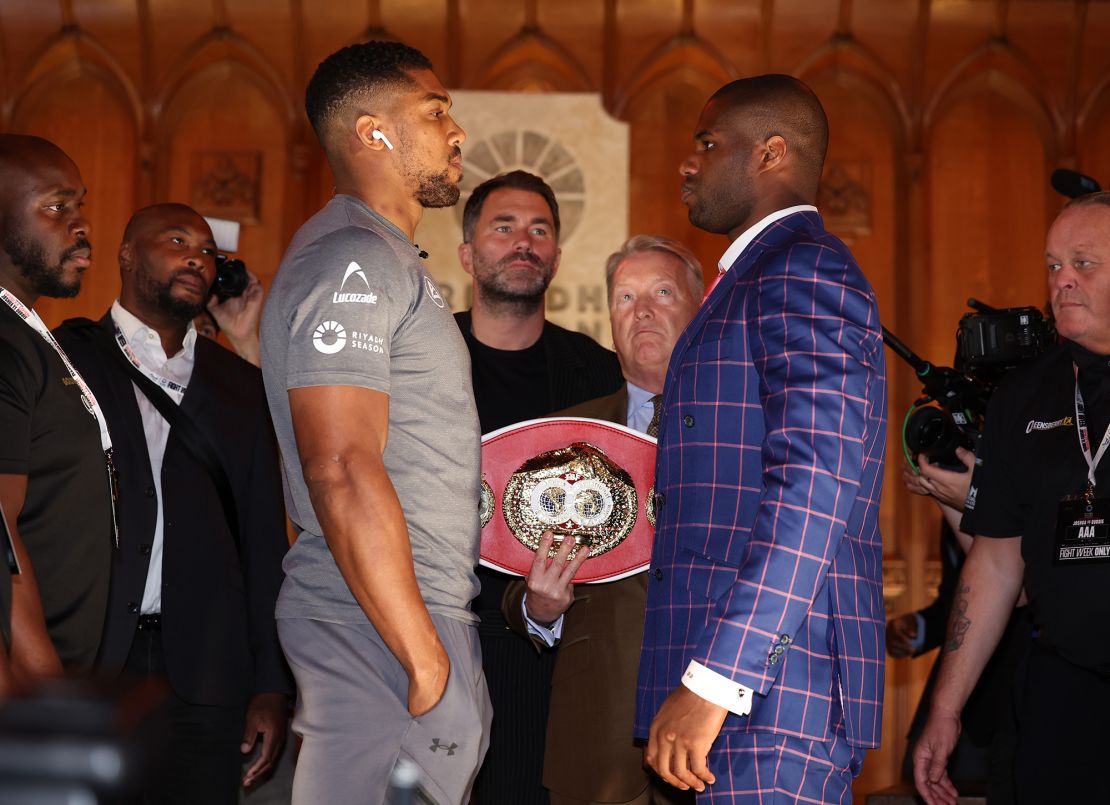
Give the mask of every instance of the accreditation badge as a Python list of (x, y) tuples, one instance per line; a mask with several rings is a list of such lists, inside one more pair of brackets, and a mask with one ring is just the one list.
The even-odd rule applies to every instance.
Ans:
[(1081, 496), (1062, 500), (1058, 508), (1054, 560), (1054, 565), (1110, 561), (1110, 499)]
[(556, 542), (552, 552), (567, 538), (575, 541), (572, 556), (585, 549), (590, 555), (575, 576), (574, 583), (609, 582), (644, 570), (649, 565), (654, 528), (654, 491), (655, 439), (628, 428), (599, 420), (579, 418), (554, 418), (525, 421), (488, 434), (482, 439), (482, 494), (479, 508), (482, 527), (479, 559), (484, 566), (524, 577), (530, 570), (543, 532), (551, 531)]

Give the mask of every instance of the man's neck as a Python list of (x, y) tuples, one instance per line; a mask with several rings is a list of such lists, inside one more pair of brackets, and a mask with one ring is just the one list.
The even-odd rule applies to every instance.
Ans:
[(653, 394), (661, 394), (663, 390), (665, 381), (666, 368), (665, 366), (658, 372), (648, 370), (643, 372), (624, 372), (625, 381)]
[(545, 321), (544, 316), (545, 310), (542, 302), (534, 309), (523, 315), (515, 314), (504, 308), (492, 308), (484, 303), (476, 295), (471, 312), (471, 333), (481, 343), (494, 349), (509, 350), (521, 350), (533, 346), (541, 337)]
[(165, 356), (169, 359), (180, 352), (183, 347), (185, 336), (188, 330), (188, 320), (183, 321), (163, 313), (143, 310), (131, 300), (125, 300), (122, 296), (120, 302), (121, 306), (148, 327), (158, 333)]
[(336, 178), (335, 192), (358, 198), (378, 214), (399, 228), (410, 240), (414, 240), (416, 229), (422, 219), (423, 207), (413, 198), (410, 190), (400, 185), (390, 176), (371, 176), (363, 177), (353, 175)]

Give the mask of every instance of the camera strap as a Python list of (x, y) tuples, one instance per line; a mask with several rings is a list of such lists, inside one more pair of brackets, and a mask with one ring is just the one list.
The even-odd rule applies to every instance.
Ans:
[(1073, 363), (1073, 368), (1076, 380), (1075, 385), (1075, 402), (1076, 422), (1080, 446), (1089, 468), (1088, 477), (1088, 486), (1085, 494), (1088, 498), (1092, 497), (1095, 485), (1095, 472), (1097, 467), (1110, 445), (1110, 426), (1109, 424), (1095, 455), (1092, 457), (1089, 431), (1085, 415), (1085, 406), (1078, 380), (1078, 366)]

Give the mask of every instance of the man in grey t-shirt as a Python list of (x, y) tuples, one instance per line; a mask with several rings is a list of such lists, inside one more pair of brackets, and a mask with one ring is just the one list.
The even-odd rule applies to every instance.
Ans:
[(301, 692), (294, 728), (304, 739), (294, 783), (294, 803), (383, 802), (390, 770), (401, 756), (418, 764), (425, 789), (441, 805), (465, 802), (486, 746), (491, 713), (469, 601), (477, 592), (480, 438), (465, 344), (437, 287), (426, 271), (412, 237), (425, 207), (445, 207), (458, 201), (463, 133), (449, 115), (450, 99), (421, 53), (398, 43), (371, 42), (345, 48), (322, 62), (309, 84), (305, 106), (335, 174), (337, 195), (297, 232), (279, 268), (262, 322), (262, 362), (267, 394), (284, 462), (289, 514), (301, 533), (283, 564), (287, 575), (277, 606), (279, 636)]

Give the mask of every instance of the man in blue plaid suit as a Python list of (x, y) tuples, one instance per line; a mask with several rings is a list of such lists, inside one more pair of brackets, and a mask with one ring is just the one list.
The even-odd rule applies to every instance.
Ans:
[(682, 164), (682, 198), (696, 227), (730, 236), (731, 244), (720, 261), (721, 277), (674, 348), (667, 376), (657, 464), (657, 522), (638, 687), (637, 735), (648, 740), (644, 758), (668, 783), (699, 791), (699, 803), (851, 802), (851, 782), (861, 768), (864, 749), (879, 745), (884, 673), (884, 618), (878, 514), (884, 456), (886, 399), (883, 348), (875, 295), (844, 243), (826, 232), (814, 203), (827, 144), (827, 121), (816, 95), (790, 76), (772, 75), (734, 81), (713, 94), (698, 120), (694, 151)]

